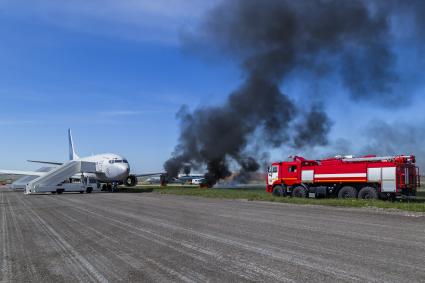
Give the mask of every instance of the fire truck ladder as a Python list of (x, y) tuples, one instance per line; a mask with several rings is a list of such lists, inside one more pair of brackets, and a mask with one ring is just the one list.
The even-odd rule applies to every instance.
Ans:
[(342, 158), (342, 161), (347, 162), (358, 162), (371, 161), (375, 161), (390, 160), (394, 159), (394, 156), (385, 156), (381, 157), (367, 157), (349, 158)]
[[(381, 161), (385, 160), (390, 161), (395, 159), (397, 157), (395, 156), (380, 156), (382, 157), (376, 156), (378, 157), (368, 157), (350, 158), (342, 158), (342, 161), (347, 162), (356, 162), (373, 161)], [(410, 156), (399, 156), (402, 157), (410, 158)]]
[(41, 176), (31, 181), (26, 185), (26, 189), (25, 193), (27, 194), (45, 192), (51, 191), (55, 191), (57, 185), (63, 182), (67, 179), (77, 174), (86, 173), (96, 173), (96, 165), (94, 162), (80, 161), (70, 161), (63, 164)]

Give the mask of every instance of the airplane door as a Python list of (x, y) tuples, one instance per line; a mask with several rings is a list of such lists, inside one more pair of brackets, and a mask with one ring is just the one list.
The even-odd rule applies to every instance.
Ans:
[(298, 177), (299, 173), (298, 171), (298, 167), (296, 163), (288, 163), (282, 168), (285, 181), (286, 184), (291, 185), (292, 185), (298, 182)]
[(100, 161), (96, 163), (96, 171), (98, 172), (102, 172), (103, 166), (103, 161)]

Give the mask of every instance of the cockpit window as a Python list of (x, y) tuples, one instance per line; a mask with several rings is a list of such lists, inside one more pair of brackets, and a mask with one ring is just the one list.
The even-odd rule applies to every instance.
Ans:
[(124, 159), (125, 160), (114, 159), (113, 160), (109, 160), (110, 165), (111, 164), (118, 163), (128, 163), (128, 161)]

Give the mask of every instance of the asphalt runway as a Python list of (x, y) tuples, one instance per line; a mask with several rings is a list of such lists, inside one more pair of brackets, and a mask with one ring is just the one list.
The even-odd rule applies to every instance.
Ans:
[(373, 210), (294, 205), (258, 202), (223, 200), (145, 193), (139, 194), (119, 193), (111, 194), (107, 193), (48, 195), (27, 195), (2, 189), (0, 193), (0, 282), (155, 282), (239, 282), (243, 281), (288, 282), (425, 282), (425, 217), (406, 213), (391, 213)]

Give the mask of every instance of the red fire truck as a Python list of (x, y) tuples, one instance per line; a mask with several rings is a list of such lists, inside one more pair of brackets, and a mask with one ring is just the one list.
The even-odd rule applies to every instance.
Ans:
[(310, 197), (314, 198), (325, 197), (353, 198), (366, 199), (388, 199), (399, 198), (403, 196), (412, 197), (416, 196), (416, 190), (420, 185), (419, 169), (415, 164), (415, 157), (411, 155), (388, 156), (380, 157), (372, 155), (356, 158), (349, 156), (342, 156), (321, 160), (309, 160), (298, 156), (290, 157), (290, 161), (274, 162), (268, 169), (266, 190), (274, 195), (279, 196), (291, 195), (295, 197)]

